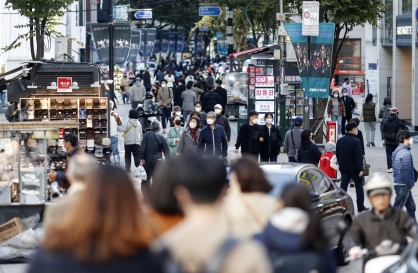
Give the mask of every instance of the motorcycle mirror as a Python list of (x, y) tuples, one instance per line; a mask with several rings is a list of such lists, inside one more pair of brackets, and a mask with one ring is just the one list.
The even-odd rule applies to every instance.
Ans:
[(338, 222), (336, 228), (339, 233), (344, 234), (348, 231), (348, 226), (346, 222), (342, 220)]
[(138, 108), (141, 107), (143, 107), (143, 104), (138, 104)]

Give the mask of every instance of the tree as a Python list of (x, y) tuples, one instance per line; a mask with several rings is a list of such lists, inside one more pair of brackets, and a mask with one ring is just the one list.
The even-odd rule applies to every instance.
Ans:
[(63, 35), (55, 30), (55, 26), (62, 25), (61, 20), (69, 6), (74, 0), (6, 0), (6, 8), (12, 9), (18, 11), (23, 16), (27, 18), (30, 21), (26, 24), (14, 26), (18, 29), (25, 28), (29, 29), (27, 33), (21, 34), (9, 45), (1, 49), (6, 52), (19, 47), (23, 41), (30, 41), (31, 56), (33, 60), (40, 60), (44, 55), (45, 49), (44, 40), (48, 37), (63, 37)]
[[(366, 1), (362, 0), (346, 0), (342, 1), (338, 0), (316, 0), (320, 2), (320, 22), (331, 22), (335, 23), (335, 28), (333, 48), (333, 53), (331, 75), (331, 79), (333, 78), (335, 69), (338, 61), (340, 51), (347, 38), (347, 34), (357, 26), (363, 26), (367, 23), (376, 26), (384, 13), (386, 5), (380, 0), (370, 0)], [(327, 99), (318, 99), (315, 119), (322, 119), (324, 116), (326, 107)], [(302, 14), (302, 4), (303, 0), (293, 0), (288, 3), (290, 9), (296, 12), (300, 17)], [(316, 139), (317, 143), (323, 143), (322, 132), (322, 125)], [(341, 41), (340, 40), (341, 35), (343, 37)]]

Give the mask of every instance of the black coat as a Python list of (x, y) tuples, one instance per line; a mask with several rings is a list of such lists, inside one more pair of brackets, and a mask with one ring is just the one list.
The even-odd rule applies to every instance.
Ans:
[(162, 152), (166, 158), (170, 158), (170, 153), (168, 145), (164, 137), (161, 135), (153, 131), (148, 131), (150, 132), (146, 132), (143, 138), (140, 148), (140, 158), (145, 160), (146, 161), (153, 161), (157, 160), (162, 159)]
[(173, 92), (174, 100), (173, 98), (174, 104), (174, 106), (178, 106), (182, 107), (183, 103), (183, 99), (181, 97), (182, 93), (186, 90), (186, 87), (183, 85), (179, 85)]
[(145, 71), (142, 78), (143, 80), (143, 84), (146, 89), (147, 90), (151, 89), (152, 86), (151, 81), (151, 77), (149, 71)]
[(219, 125), (223, 127), (226, 135), (227, 137), (227, 141), (230, 142), (231, 134), (231, 130), (230, 125), (228, 120), (225, 116), (219, 115), (217, 115), (216, 119), (215, 124)]
[(269, 129), (266, 125), (262, 126), (262, 127), (264, 135), (264, 141), (261, 146), (260, 155), (263, 156), (275, 156), (280, 154), (280, 147), (284, 146), (283, 145), (283, 142), (281, 134), (279, 128), (276, 126), (272, 126), (270, 130)]
[(321, 153), (319, 149), (315, 144), (310, 142), (307, 146), (302, 143), (298, 150), (299, 154), (298, 155), (298, 162), (310, 164), (315, 164), (313, 165), (318, 166), (319, 161), (322, 154)]
[(204, 111), (207, 113), (211, 111), (214, 111), (214, 107), (216, 104), (220, 104), (222, 103), (222, 99), (218, 94), (211, 91), (204, 93), (201, 97), (202, 106)]
[[(381, 127), (382, 134), (385, 140), (385, 144), (394, 145), (399, 145), (399, 143), (396, 138), (396, 134), (401, 130), (408, 130), (408, 129), (404, 123), (398, 117), (394, 116), (390, 115), (392, 116), (387, 117)], [(391, 138), (390, 140), (389, 137), (390, 135), (394, 135), (395, 139)]]
[(264, 140), (264, 132), (263, 128), (259, 125), (256, 124), (252, 126), (249, 125), (249, 123), (244, 123), (241, 127), (239, 131), (235, 147), (238, 149), (241, 147), (241, 152), (243, 153), (247, 153), (256, 154), (260, 153), (262, 142), (259, 141), (259, 140), (261, 136)]
[(365, 151), (364, 140), (363, 135), (361, 130), (358, 130), (358, 134), (355, 136), (360, 140), (361, 144), (362, 153), (363, 157), (365, 155)]
[(362, 155), (361, 142), (354, 134), (350, 133), (346, 133), (344, 136), (337, 141), (336, 150), (337, 161), (338, 161), (340, 171), (350, 171), (358, 173), (363, 170), (363, 159)]
[(352, 97), (346, 96), (344, 96), (341, 98), (344, 104), (346, 112), (346, 117), (352, 117), (352, 112), (355, 108), (355, 103)]
[(121, 258), (106, 262), (102, 264), (83, 264), (75, 260), (71, 255), (62, 253), (50, 253), (41, 248), (36, 252), (31, 260), (27, 273), (37, 273), (41, 272), (46, 273), (71, 273), (75, 272), (80, 273), (98, 272), (105, 273), (117, 273), (121, 272), (126, 273), (134, 273), (138, 272), (147, 273), (160, 273), (164, 272), (162, 265), (163, 264), (157, 256), (146, 250), (139, 252), (130, 258)]
[(224, 111), (225, 111), (225, 109), (227, 102), (227, 90), (221, 87), (217, 87), (214, 91), (216, 93), (221, 97), (221, 101), (223, 101), (219, 104), (221, 104)]

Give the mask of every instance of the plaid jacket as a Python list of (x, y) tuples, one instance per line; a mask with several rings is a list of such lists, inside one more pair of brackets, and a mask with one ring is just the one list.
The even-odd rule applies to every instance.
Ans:
[[(346, 114), (345, 109), (344, 103), (342, 99), (338, 98), (339, 102), (339, 113), (344, 116)], [(333, 106), (332, 102), (333, 98), (331, 98), (330, 100), (329, 98), (328, 105), (327, 109), (328, 115), (332, 115), (332, 108)]]

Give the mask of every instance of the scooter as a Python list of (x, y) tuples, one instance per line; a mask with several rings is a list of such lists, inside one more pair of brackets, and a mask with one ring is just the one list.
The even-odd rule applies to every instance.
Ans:
[[(376, 246), (374, 250), (362, 249), (360, 257), (367, 258), (367, 256), (371, 256), (376, 257), (366, 261), (363, 272), (366, 273), (383, 273), (387, 269), (392, 266), (400, 260), (401, 254), (398, 254), (400, 246), (398, 243), (394, 243), (390, 240), (384, 240), (377, 246)], [(354, 260), (356, 258), (348, 257), (344, 260), (349, 261)]]
[(144, 135), (146, 131), (150, 131), (150, 126), (152, 122), (156, 120), (160, 121), (161, 119), (162, 114), (162, 110), (157, 108), (162, 104), (160, 102), (156, 103), (151, 99), (146, 99), (143, 104), (139, 104), (137, 109), (139, 116), (138, 120), (141, 124)]

